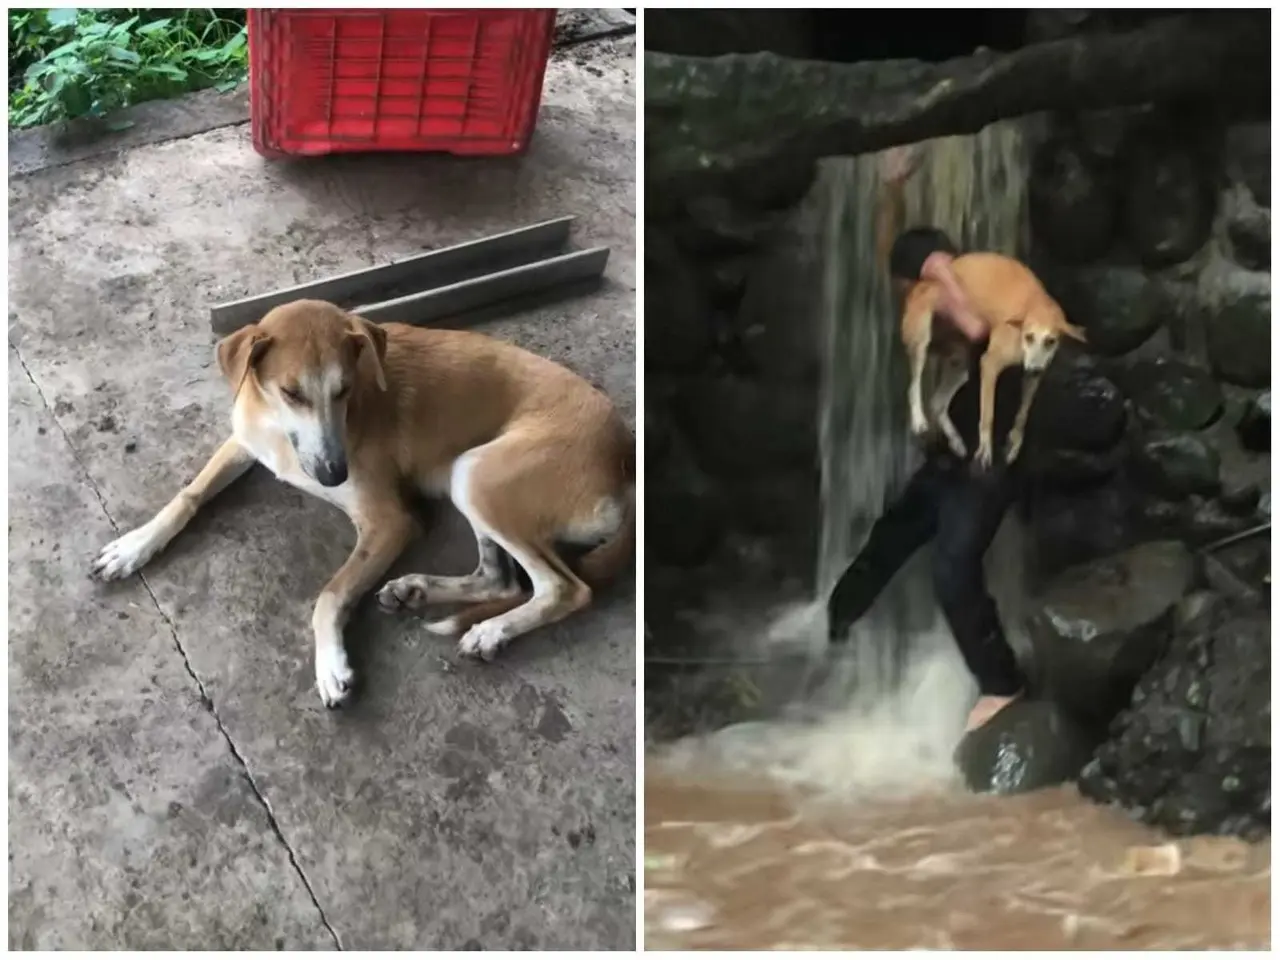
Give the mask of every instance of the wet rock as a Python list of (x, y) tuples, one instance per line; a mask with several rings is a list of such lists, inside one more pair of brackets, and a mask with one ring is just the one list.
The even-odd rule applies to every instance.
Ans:
[(1129, 352), (1148, 340), (1168, 317), (1173, 308), (1159, 285), (1151, 282), (1143, 271), (1133, 267), (1101, 266), (1054, 272), (1045, 276), (1046, 285), (1062, 306), (1071, 321), (1087, 330), (1090, 349), (1106, 355), (1117, 355)]
[(1185, 521), (1185, 536), (1188, 541), (1198, 544), (1205, 544), (1244, 530), (1253, 525), (1254, 519), (1227, 508), (1223, 503), (1216, 499), (1193, 496), (1187, 501)]
[(1266, 207), (1270, 207), (1271, 183), (1271, 126), (1269, 122), (1235, 125), (1227, 129), (1224, 147), (1224, 166), (1229, 177), (1246, 185), (1250, 190), (1257, 202)]
[(1071, 491), (1100, 484), (1114, 476), (1124, 460), (1123, 446), (1116, 446), (1109, 450), (1100, 452), (1065, 449), (1043, 449), (1033, 446), (1023, 454), (1023, 469), (1032, 482), (1042, 488), (1063, 491)]
[(1271, 237), (1270, 232), (1270, 214), (1268, 209), (1254, 206), (1250, 209), (1242, 210), (1228, 223), (1227, 230), (1232, 249), (1233, 259), (1245, 268), (1252, 270), (1270, 270)]
[(659, 370), (688, 370), (697, 368), (704, 362), (712, 347), (714, 337), (710, 307), (700, 279), (688, 260), (665, 229), (646, 227), (645, 243), (646, 299), (645, 303), (646, 365)]
[(810, 159), (794, 157), (781, 157), (778, 161), (747, 176), (735, 178), (731, 186), (733, 193), (752, 206), (762, 210), (778, 210), (791, 207), (803, 198), (813, 183), (817, 170), (816, 164)]
[(966, 735), (957, 748), (955, 759), (970, 789), (982, 793), (1015, 794), (1052, 786), (1075, 779), (1091, 757), (1096, 740), (1051, 700), (1027, 700), (1016, 701), (1003, 709), (984, 726)]
[[(653, 428), (659, 435), (663, 456), (654, 458), (654, 469), (649, 473), (646, 487), (645, 542), (657, 563), (678, 567), (695, 567), (709, 558), (724, 530), (725, 512), (721, 499), (715, 495), (713, 484), (697, 467), (687, 449), (687, 441), (664, 423), (664, 429)], [(648, 439), (650, 427), (646, 422), (646, 456), (649, 456)], [(652, 416), (645, 419), (662, 422), (662, 416)]]
[(764, 379), (815, 382), (821, 374), (821, 336), (815, 319), (821, 315), (822, 277), (823, 261), (818, 239), (823, 235), (821, 218), (824, 213), (814, 205), (806, 205), (794, 212), (772, 242), (757, 256), (752, 273), (748, 277), (736, 320), (742, 350), (752, 369)]
[(1136, 508), (1131, 491), (1123, 484), (1113, 483), (1086, 490), (1064, 490), (1054, 487), (1034, 489), (1030, 494), (1028, 526), (1038, 575), (1047, 577), (1080, 563), (1117, 552), (1134, 542), (1143, 519)]
[(1270, 391), (1268, 390), (1247, 403), (1237, 426), (1237, 430), (1242, 446), (1251, 452), (1270, 453)]
[(680, 227), (680, 241), (690, 250), (697, 253), (738, 253), (751, 250), (761, 244), (776, 228), (778, 221), (777, 215), (762, 212), (722, 195), (708, 194), (689, 199), (686, 210), (688, 219)]
[(1224, 510), (1233, 515), (1247, 517), (1252, 517), (1256, 514), (1262, 495), (1262, 491), (1258, 483), (1237, 479), (1224, 479), (1218, 498)]
[(1200, 593), (1187, 598), (1177, 611), (1172, 639), (1163, 654), (1137, 685), (1130, 706), (1115, 719), (1110, 736), (1081, 774), (1079, 784), (1082, 793), (1101, 802), (1118, 803), (1143, 820), (1177, 834), (1218, 833), (1257, 839), (1270, 834), (1271, 759), (1270, 618), (1265, 607)]
[(699, 462), (714, 474), (737, 476), (743, 471), (759, 471), (770, 467), (807, 466), (816, 462), (816, 390), (810, 387), (760, 383), (739, 378), (721, 377), (716, 379), (701, 379), (682, 387), (677, 418), (686, 431)]
[(1103, 373), (1094, 359), (1084, 353), (1062, 351), (1045, 373), (1028, 420), (1028, 442), (1042, 449), (1101, 451), (1109, 449), (1121, 438), (1126, 422), (1125, 400), (1118, 387)]
[(1216, 292), (1217, 308), (1211, 307), (1205, 322), (1207, 351), (1212, 368), (1221, 379), (1240, 386), (1260, 388), (1270, 386), (1271, 312), (1269, 277), (1263, 273), (1222, 280)]
[(1121, 864), (1121, 872), (1131, 876), (1174, 876), (1181, 872), (1182, 860), (1180, 849), (1177, 845), (1171, 843), (1155, 846), (1134, 846), (1127, 849)]
[(1192, 434), (1161, 431), (1150, 434), (1140, 440), (1134, 453), (1133, 463), (1135, 476), (1160, 495), (1176, 499), (1192, 494), (1211, 495), (1219, 489), (1220, 459), (1218, 453), (1201, 438)]
[(1176, 540), (1144, 543), (1112, 556), (1071, 567), (1053, 580), (1037, 599), (1028, 625), (1034, 650), (1033, 662), (1043, 690), (1068, 713), (1088, 727), (1101, 729), (1127, 704), (1134, 685), (1160, 654), (1169, 636), (1171, 612), (1191, 587), (1194, 574), (1193, 558), (1187, 548)]
[(1131, 245), (1144, 265), (1153, 268), (1165, 267), (1186, 260), (1202, 247), (1209, 236), (1215, 208), (1215, 198), (1203, 162), (1197, 153), (1168, 141), (1141, 145), (1131, 157), (1130, 171), (1124, 192), (1126, 229)]
[(1215, 422), (1223, 411), (1223, 397), (1221, 389), (1208, 372), (1181, 361), (1163, 358), (1137, 360), (1124, 368), (1117, 377), (1139, 418), (1147, 424), (1169, 430), (1200, 430)]
[(1041, 145), (1032, 159), (1029, 187), (1029, 208), (1034, 238), (1063, 262), (1077, 264), (1091, 262), (1106, 254), (1111, 245), (1114, 232), (1115, 191), (1109, 173), (1096, 159), (1078, 145), (1060, 137)]

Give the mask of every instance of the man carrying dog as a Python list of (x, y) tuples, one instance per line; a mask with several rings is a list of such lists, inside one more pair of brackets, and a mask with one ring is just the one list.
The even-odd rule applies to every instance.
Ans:
[[(930, 445), (925, 462), (873, 526), (864, 546), (843, 574), (828, 601), (830, 642), (844, 643), (854, 622), (864, 615), (893, 576), (918, 549), (932, 539), (934, 546), (932, 575), (936, 597), (968, 667), (978, 682), (980, 697), (969, 716), (966, 731), (975, 730), (1023, 693), (1026, 682), (1002, 629), (997, 608), (986, 587), (982, 561), (1017, 491), (1017, 465), (1005, 466), (1000, 456), (989, 471), (974, 471), (944, 444)], [(949, 266), (957, 248), (942, 231), (926, 226), (903, 231), (905, 207), (903, 189), (919, 158), (901, 147), (886, 154), (877, 224), (878, 247), (883, 266), (889, 270), (899, 308), (913, 285), (923, 280), (935, 281), (945, 293), (938, 320), (952, 328), (943, 333), (969, 341), (974, 372), (952, 401), (950, 412), (969, 450), (976, 449), (979, 377), (975, 367), (988, 333), (987, 323), (973, 311)], [(1017, 389), (999, 391), (996, 406), (996, 437), (1006, 437), (1016, 412)]]

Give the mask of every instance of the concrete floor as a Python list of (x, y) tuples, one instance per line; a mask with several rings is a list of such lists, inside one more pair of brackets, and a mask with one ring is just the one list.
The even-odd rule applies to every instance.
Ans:
[[(311, 602), (355, 540), (342, 514), (255, 471), (207, 510), (140, 578), (109, 587), (88, 580), (88, 561), (109, 539), (149, 518), (203, 463), (228, 430), (228, 389), (216, 373), (209, 305), (567, 214), (577, 214), (576, 243), (612, 246), (603, 290), (484, 328), (558, 360), (607, 389), (634, 423), (635, 158), (634, 41), (628, 37), (589, 58), (580, 47), (550, 65), (535, 143), (524, 159), (471, 161), (441, 157), (355, 157), (279, 165), (256, 157), (243, 124), (41, 171), (10, 183), (9, 945), (13, 948), (500, 948), (631, 949), (635, 942), (635, 602), (630, 574), (586, 613), (516, 643), (493, 665), (459, 662), (450, 643), (365, 605), (346, 634), (362, 688), (352, 708), (326, 712), (315, 693), (309, 626)], [(393, 571), (467, 572), (475, 547), (462, 521), (446, 506), (433, 530)]]

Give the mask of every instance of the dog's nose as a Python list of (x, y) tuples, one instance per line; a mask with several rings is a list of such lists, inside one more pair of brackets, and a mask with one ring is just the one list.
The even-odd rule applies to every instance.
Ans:
[(329, 487), (338, 486), (345, 482), (348, 477), (348, 467), (346, 461), (321, 461), (317, 464), (316, 479), (322, 486)]

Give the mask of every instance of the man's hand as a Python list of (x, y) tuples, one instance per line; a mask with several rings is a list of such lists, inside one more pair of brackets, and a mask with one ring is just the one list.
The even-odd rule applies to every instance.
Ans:
[(902, 185), (918, 169), (923, 158), (923, 151), (912, 145), (906, 145), (892, 148), (884, 152), (880, 165), (880, 170), (883, 181), (887, 184)]

